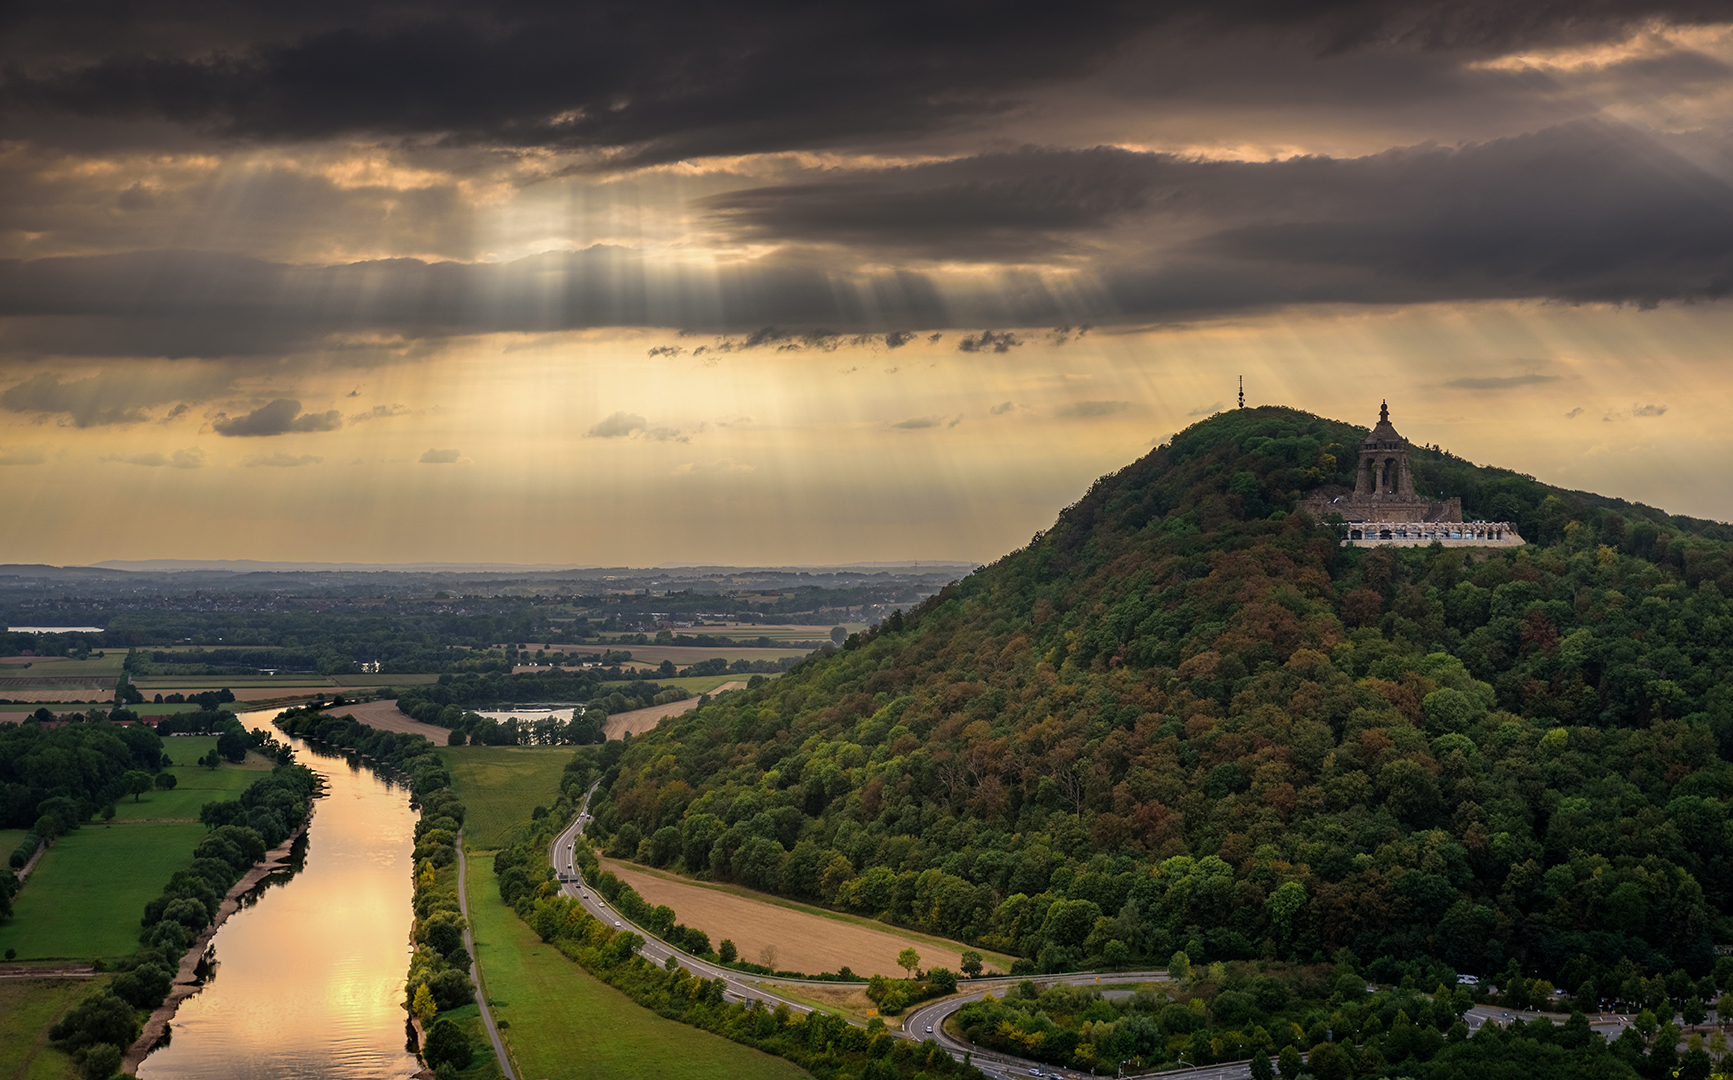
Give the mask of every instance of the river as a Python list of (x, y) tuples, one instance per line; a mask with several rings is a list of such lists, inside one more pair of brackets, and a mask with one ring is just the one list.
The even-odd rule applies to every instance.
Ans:
[[(327, 793), (319, 800), (307, 838), (304, 867), (281, 883), (271, 885), (221, 926), (213, 941), (218, 968), (202, 990), (181, 1005), (172, 1023), (170, 1044), (150, 1054), (137, 1071), (142, 1080), (245, 1078), (280, 1080), (405, 1078), (420, 1068), (407, 1050), (401, 987), (408, 967), (414, 815), (406, 791), (339, 757), (320, 754), (296, 738), (297, 759), (325, 777)], [(243, 724), (285, 738), (270, 724), (277, 710), (239, 713)]]

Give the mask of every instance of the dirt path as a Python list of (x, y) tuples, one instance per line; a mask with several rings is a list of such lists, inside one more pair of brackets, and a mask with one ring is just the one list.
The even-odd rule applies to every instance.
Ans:
[(901, 936), (893, 929), (878, 930), (786, 908), (706, 886), (647, 872), (630, 864), (608, 859), (601, 864), (635, 889), (649, 904), (671, 906), (683, 924), (706, 931), (715, 949), (724, 938), (734, 941), (742, 960), (765, 964), (765, 948), (774, 948), (773, 969), (818, 974), (848, 966), (858, 975), (880, 974), (904, 977), (896, 959), (900, 951), (913, 946), (921, 958), (921, 967), (942, 966), (958, 972), (961, 964), (960, 948), (942, 949), (928, 942)]
[[(687, 712), (697, 707), (699, 698), (695, 696), (684, 700), (615, 714), (609, 717), (604, 728), (608, 739), (619, 738), (627, 732), (637, 735), (654, 729), (662, 719)], [(743, 689), (747, 684), (743, 681), (730, 681), (708, 692), (712, 695), (728, 690)]]
[(351, 716), (362, 724), (381, 730), (423, 735), (439, 746), (447, 745), (450, 732), (444, 728), (416, 721), (400, 712), (395, 701), (375, 701), (358, 704), (328, 707), (324, 712), (335, 717)]

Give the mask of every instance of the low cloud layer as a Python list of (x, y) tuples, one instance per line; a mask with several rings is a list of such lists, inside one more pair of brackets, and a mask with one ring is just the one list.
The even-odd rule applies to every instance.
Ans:
[(243, 459), (243, 464), (249, 467), (289, 468), (320, 464), (325, 459), (321, 456), (309, 454), (295, 455), (280, 452), (271, 454), (259, 454), (249, 455)]
[(267, 437), (298, 433), (333, 432), (342, 426), (342, 418), (338, 409), (317, 413), (305, 413), (301, 411), (301, 402), (291, 399), (277, 399), (242, 416), (234, 417), (221, 416), (212, 422), (213, 429), (220, 435), (231, 437)]
[(206, 453), (201, 448), (193, 447), (176, 450), (171, 453), (152, 452), (133, 454), (106, 454), (101, 460), (153, 468), (162, 467), (185, 470), (204, 468), (207, 462)]

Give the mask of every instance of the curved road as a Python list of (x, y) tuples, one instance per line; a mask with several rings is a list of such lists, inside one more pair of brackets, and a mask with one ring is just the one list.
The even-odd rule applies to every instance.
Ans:
[[(605, 923), (624, 930), (629, 929), (646, 939), (640, 955), (661, 965), (672, 955), (693, 976), (725, 980), (724, 999), (737, 1002), (760, 1001), (771, 1007), (783, 1005), (805, 1014), (813, 1007), (779, 995), (744, 977), (743, 973), (711, 963), (670, 946), (617, 911), (583, 881), (574, 863), (573, 844), (589, 820), (587, 806), (595, 784), (586, 793), (574, 820), (553, 842), (548, 851), (565, 895), (579, 899), (588, 912)], [(1032, 1076), (1069, 1077), (1086, 1075), (1067, 1070), (1057, 1070), (1036, 1062), (979, 1048), (944, 1033), (944, 1020), (959, 1008), (991, 992), (1002, 992), (1024, 980), (1021, 976), (968, 981), (969, 993), (915, 1008), (906, 1014), (903, 1031), (887, 1028), (893, 1035), (919, 1040), (932, 1038), (959, 1060), (967, 1056), (987, 1075), (1003, 1079)], [(1040, 982), (1088, 986), (1124, 985), (1167, 980), (1166, 971), (1121, 973), (1079, 973), (1043, 977)], [(1150, 1077), (1166, 1075), (1198, 1076), (1201, 1080), (1238, 1080), (1249, 1076), (1249, 1065), (1245, 1063), (1143, 1074)], [(781, 983), (795, 985), (836, 986), (835, 982), (778, 978)]]

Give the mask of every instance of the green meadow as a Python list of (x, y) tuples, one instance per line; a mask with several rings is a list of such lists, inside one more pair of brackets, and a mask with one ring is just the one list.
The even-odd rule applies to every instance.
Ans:
[(28, 978), (0, 980), (0, 1076), (20, 1080), (70, 1080), (79, 1076), (79, 1070), (72, 1058), (49, 1045), (47, 1031), (66, 1012), (89, 992), (107, 981), (106, 975), (88, 979), (42, 979)]
[(206, 832), (199, 823), (126, 823), (117, 819), (112, 825), (94, 821), (62, 837), (47, 851), (14, 900), (14, 918), (0, 925), (0, 951), (15, 949), (19, 959), (88, 959), (126, 955), (137, 949), (140, 922), (146, 903), (158, 895), (173, 872), (191, 864), (193, 849)]
[[(271, 766), (261, 755), (251, 754), (243, 765), (224, 763), (214, 771), (192, 763), (215, 746), (213, 736), (176, 736), (164, 740), (165, 750), (174, 762), (177, 787), (120, 799), (112, 823), (95, 818), (51, 845), (15, 899), (14, 918), (0, 925), (0, 950), (15, 948), (19, 959), (88, 959), (126, 955), (135, 950), (144, 904), (158, 895), (172, 873), (191, 864), (193, 849), (206, 832), (198, 822), (199, 809), (208, 802), (235, 798)], [(8, 856), (23, 834), (6, 831), (0, 837), (17, 836), (1, 845)]]
[(529, 820), (534, 807), (551, 805), (557, 796), (564, 766), (573, 756), (572, 747), (464, 747), (442, 747), (438, 751), (452, 777), (453, 788), (468, 810), (463, 830), (466, 849), (503, 847), (515, 827)]

